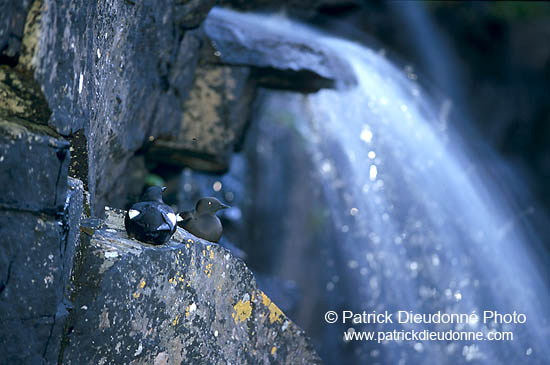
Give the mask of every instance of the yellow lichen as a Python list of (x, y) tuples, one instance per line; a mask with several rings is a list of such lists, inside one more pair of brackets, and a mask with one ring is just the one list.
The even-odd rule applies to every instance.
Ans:
[(239, 322), (242, 322), (246, 320), (251, 317), (252, 311), (252, 307), (249, 299), (243, 303), (240, 299), (234, 307), (235, 313), (232, 314), (233, 317), (236, 324)]
[(135, 292), (134, 294), (133, 292), (133, 297), (136, 299), (140, 297), (141, 293), (139, 292)]
[(211, 263), (209, 264), (207, 264), (206, 267), (205, 272), (210, 279), (210, 277), (212, 272), (212, 268), (213, 264)]
[(175, 326), (179, 323), (179, 315), (176, 315), (176, 316), (172, 322), (172, 325)]
[(143, 279), (142, 279), (139, 285), (140, 288), (144, 288), (146, 284), (146, 281)]
[(273, 346), (271, 350), (271, 354), (274, 355), (275, 355), (276, 351), (277, 351), (277, 347)]
[(270, 300), (265, 293), (261, 292), (262, 302), (263, 305), (267, 307), (270, 313), (269, 312), (269, 317), (270, 323), (274, 323), (276, 321), (281, 322), (282, 320), (281, 316), (284, 316), (284, 313), (279, 309), (277, 305)]

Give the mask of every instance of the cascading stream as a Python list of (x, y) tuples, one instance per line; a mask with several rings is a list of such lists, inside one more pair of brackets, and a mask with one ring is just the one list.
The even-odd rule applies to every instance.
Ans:
[[(250, 263), (260, 258), (269, 263), (268, 274), (295, 280), (302, 289), (302, 299), (291, 315), (315, 341), (319, 352), (327, 363), (375, 362), (396, 364), (423, 363), (543, 363), (550, 355), (545, 342), (549, 333), (548, 310), (548, 284), (530, 249), (537, 243), (509, 221), (515, 216), (507, 200), (494, 189), (496, 183), (480, 173), (485, 167), (477, 160), (471, 159), (448, 126), (453, 121), (442, 120), (439, 111), (410, 71), (404, 72), (372, 50), (350, 42), (330, 37), (278, 16), (247, 15), (216, 9), (253, 29), (257, 27), (300, 39), (310, 39), (347, 62), (358, 80), (356, 85), (306, 94), (269, 90), (262, 90), (245, 150), (250, 164), (250, 205), (241, 207), (250, 228), (241, 238), (252, 237)], [(386, 311), (395, 312), (401, 310), (424, 314), (440, 312), (466, 314), (490, 311), (524, 313), (527, 317), (527, 324), (407, 324), (331, 325), (323, 322), (325, 310)], [(416, 329), (478, 331), (512, 331), (515, 339), (507, 342), (485, 341), (367, 341), (345, 342), (342, 335), (351, 328), (355, 331), (369, 330), (384, 331)], [(492, 156), (484, 156), (484, 163), (492, 163)]]

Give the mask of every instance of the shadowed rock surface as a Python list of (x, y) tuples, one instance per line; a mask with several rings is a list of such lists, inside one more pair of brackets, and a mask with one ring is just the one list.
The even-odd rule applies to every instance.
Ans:
[(257, 286), (252, 273), (243, 262), (218, 245), (199, 239), (179, 228), (167, 246), (152, 246), (128, 239), (123, 226), (124, 212), (108, 209), (106, 221), (91, 220), (82, 222), (83, 249), (75, 270), (75, 286), (72, 298), (74, 305), (67, 327), (68, 331), (62, 356), (63, 362), (69, 364), (94, 363), (202, 363), (207, 359), (208, 363), (265, 364), (271, 363), (290, 364), (315, 364), (320, 362), (308, 339)]
[(235, 145), (242, 137), (247, 122), (254, 93), (254, 83), (249, 79), (250, 71), (248, 67), (217, 65), (201, 65), (196, 69), (194, 83), (184, 104), (179, 132), (170, 137), (155, 141), (147, 153), (149, 157), (159, 162), (175, 165), (182, 167), (188, 166), (200, 170), (222, 172), (226, 171)]

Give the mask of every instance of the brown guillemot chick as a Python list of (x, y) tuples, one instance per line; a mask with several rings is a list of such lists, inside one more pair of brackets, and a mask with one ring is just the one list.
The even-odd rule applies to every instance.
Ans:
[(178, 225), (194, 235), (212, 242), (218, 242), (222, 236), (223, 230), (221, 222), (215, 213), (219, 210), (229, 208), (229, 206), (225, 205), (215, 198), (211, 197), (207, 197), (205, 198), (201, 198), (196, 204), (194, 211), (187, 211), (180, 213), (178, 219)]

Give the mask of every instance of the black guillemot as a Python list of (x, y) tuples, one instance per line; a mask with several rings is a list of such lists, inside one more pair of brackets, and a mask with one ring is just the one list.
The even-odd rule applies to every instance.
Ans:
[(160, 245), (166, 243), (171, 237), (176, 230), (177, 216), (171, 207), (163, 202), (162, 193), (166, 188), (157, 186), (152, 186), (147, 189), (142, 196), (141, 201), (131, 206), (125, 217), (125, 226), (127, 234), (131, 238), (135, 238), (143, 242), (156, 245)]

